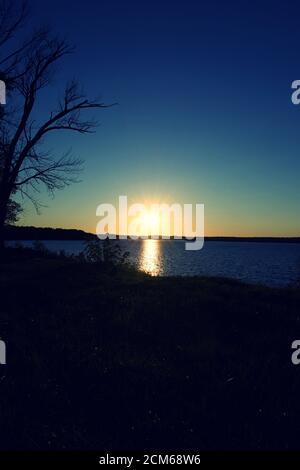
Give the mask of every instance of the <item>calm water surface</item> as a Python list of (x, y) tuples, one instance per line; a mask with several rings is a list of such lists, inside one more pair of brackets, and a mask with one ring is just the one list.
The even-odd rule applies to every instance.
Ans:
[[(226, 277), (240, 280), (251, 283), (259, 283), (271, 286), (283, 286), (297, 282), (300, 278), (300, 244), (245, 242), (205, 242), (203, 249), (199, 251), (186, 251), (184, 241), (154, 240), (133, 241), (129, 240), (117, 241), (125, 251), (130, 251), (130, 259), (138, 268), (155, 276), (177, 275), (190, 276), (197, 275)], [(84, 241), (43, 241), (44, 245), (49, 249), (55, 251), (65, 250), (66, 253), (78, 254), (84, 247)], [(23, 240), (22, 245), (31, 246), (32, 242)]]

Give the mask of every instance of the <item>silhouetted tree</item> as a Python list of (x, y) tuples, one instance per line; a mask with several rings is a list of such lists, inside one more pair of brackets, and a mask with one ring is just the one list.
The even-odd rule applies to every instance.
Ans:
[(19, 220), (20, 214), (21, 214), (23, 210), (21, 204), (13, 200), (9, 200), (8, 204), (6, 217), (5, 222), (5, 224), (9, 225), (13, 225), (14, 224)]
[(59, 157), (51, 152), (42, 150), (45, 137), (54, 132), (67, 130), (84, 134), (90, 133), (97, 125), (97, 121), (83, 118), (83, 113), (88, 110), (106, 108), (106, 105), (96, 100), (89, 100), (81, 90), (79, 85), (74, 79), (67, 83), (63, 95), (44, 121), (38, 122), (36, 111), (39, 106), (40, 91), (49, 85), (55, 74), (57, 64), (74, 50), (65, 40), (54, 35), (48, 30), (38, 30), (16, 47), (9, 51), (10, 42), (14, 37), (28, 18), (28, 10), (27, 3), (21, 3), (17, 9), (12, 7), (10, 2), (0, 0), (0, 60), (1, 76), (6, 80), (9, 95), (0, 124), (0, 248), (4, 243), (4, 226), (12, 195), (18, 191), (30, 199), (37, 209), (39, 202), (33, 193), (39, 192), (40, 183), (44, 185), (50, 193), (62, 188), (77, 180), (77, 174), (81, 167), (81, 161), (72, 157), (68, 152)]

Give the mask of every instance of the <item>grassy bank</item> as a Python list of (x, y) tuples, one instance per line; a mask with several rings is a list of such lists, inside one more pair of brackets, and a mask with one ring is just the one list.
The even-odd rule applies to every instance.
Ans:
[(66, 259), (23, 255), (10, 257), (1, 267), (0, 279), (1, 289), (0, 336), (7, 344), (7, 366), (0, 365), (1, 393), (1, 448), (54, 448), (142, 449), (285, 448), (300, 447), (297, 432), (300, 417), (300, 368), (291, 364), (291, 341), (300, 338), (300, 291), (296, 289), (279, 290), (245, 285), (224, 279), (176, 278), (154, 278), (126, 269), (101, 271), (97, 266)]

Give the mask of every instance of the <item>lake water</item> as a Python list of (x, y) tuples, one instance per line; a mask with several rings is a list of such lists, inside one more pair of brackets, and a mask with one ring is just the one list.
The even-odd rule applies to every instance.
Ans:
[[(241, 280), (250, 283), (258, 283), (270, 286), (284, 286), (300, 281), (300, 244), (277, 243), (241, 242), (215, 242), (211, 241), (205, 242), (203, 249), (198, 251), (186, 251), (184, 241), (158, 240), (142, 240), (138, 241), (126, 240), (117, 241), (123, 250), (130, 252), (130, 260), (141, 270), (156, 276), (178, 275), (183, 276), (191, 276), (195, 275), (224, 277)], [(44, 245), (49, 249), (53, 251), (65, 250), (68, 254), (77, 254), (84, 249), (84, 241), (43, 241)], [(22, 241), (23, 246), (31, 246), (33, 242), (27, 241)]]

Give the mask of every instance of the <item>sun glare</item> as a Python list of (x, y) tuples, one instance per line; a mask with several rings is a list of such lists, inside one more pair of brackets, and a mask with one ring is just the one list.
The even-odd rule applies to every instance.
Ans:
[(141, 216), (140, 219), (141, 228), (141, 232), (146, 235), (159, 235), (160, 233), (160, 218), (159, 214), (155, 213), (149, 211)]

